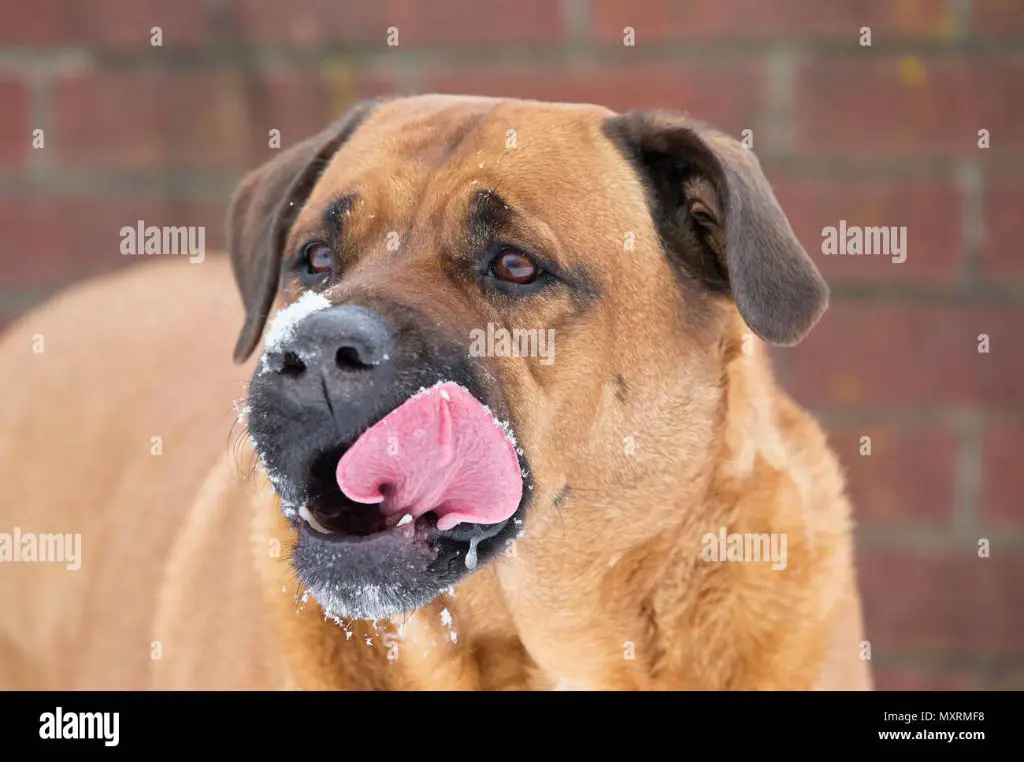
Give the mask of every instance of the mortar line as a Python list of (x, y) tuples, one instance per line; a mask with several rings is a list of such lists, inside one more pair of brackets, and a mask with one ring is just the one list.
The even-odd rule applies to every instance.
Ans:
[[(959, 555), (964, 557), (977, 556), (977, 538), (957, 536), (949, 530), (920, 523), (881, 527), (858, 527), (855, 531), (855, 541), (858, 552), (867, 550), (878, 551), (894, 551), (905, 554), (909, 551), (928, 554), (935, 553)], [(988, 533), (986, 537), (993, 547), (998, 547), (1002, 553), (1015, 556), (1024, 554), (1024, 530), (1006, 529)]]
[(756, 155), (761, 156), (756, 137), (756, 128), (764, 128), (767, 134), (767, 144), (770, 155), (792, 155), (795, 134), (795, 119), (794, 115), (797, 71), (800, 63), (797, 56), (784, 46), (776, 46), (765, 60), (767, 80), (767, 95), (763, 112), (759, 116), (760, 124), (751, 126), (755, 128), (754, 150)]
[(971, 540), (975, 542), (983, 535), (980, 514), (980, 504), (982, 497), (984, 420), (974, 411), (964, 411), (957, 427), (956, 453), (953, 478), (954, 488), (953, 502), (954, 506), (954, 517), (953, 534), (965, 541)]
[[(983, 189), (984, 179), (982, 167), (976, 160), (967, 160), (958, 163), (953, 169), (954, 181), (961, 194), (961, 213), (962, 233), (961, 242), (964, 258), (963, 270), (961, 274), (964, 285), (968, 287), (977, 286), (984, 278), (981, 256), (984, 238), (984, 202)], [(984, 125), (978, 125), (979, 129)]]

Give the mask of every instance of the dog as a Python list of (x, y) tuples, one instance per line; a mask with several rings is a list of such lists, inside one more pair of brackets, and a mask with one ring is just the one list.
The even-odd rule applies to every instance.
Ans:
[[(0, 641), (0, 687), (38, 689), (645, 690), (870, 690), (843, 472), (818, 424), (774, 382), (766, 347), (798, 344), (827, 309), (829, 288), (796, 238), (751, 150), (710, 126), (668, 111), (613, 112), (600, 106), (447, 95), (425, 95), (356, 103), (334, 123), (246, 175), (229, 201), (227, 256), (211, 255), (200, 265), (151, 259), (73, 288), (19, 320), (0, 344), (0, 458), (5, 465), (2, 520), (8, 548), (0, 573), (4, 620)], [(78, 568), (40, 550), (53, 536), (82, 540)]]

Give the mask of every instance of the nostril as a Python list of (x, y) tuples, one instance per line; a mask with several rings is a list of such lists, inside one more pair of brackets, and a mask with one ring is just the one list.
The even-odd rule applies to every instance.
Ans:
[(305, 371), (306, 367), (303, 361), (296, 353), (288, 351), (284, 353), (281, 359), (278, 373), (281, 375), (294, 378), (302, 375)]
[(337, 367), (342, 370), (362, 370), (372, 368), (370, 364), (363, 362), (362, 358), (358, 349), (351, 346), (343, 346), (337, 350), (335, 360)]

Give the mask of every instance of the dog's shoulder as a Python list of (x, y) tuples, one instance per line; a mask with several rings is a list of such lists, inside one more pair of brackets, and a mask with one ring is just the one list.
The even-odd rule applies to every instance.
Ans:
[[(5, 400), (0, 410), (0, 455), (4, 463), (4, 499), (0, 507), (0, 531), (24, 538), (70, 537), (79, 557), (58, 563), (41, 552), (7, 565), (0, 577), (0, 597), (10, 615), (4, 618), (4, 638), (29, 661), (36, 659), (60, 679), (61, 686), (139, 688), (155, 649), (149, 633), (156, 592), (173, 539), (206, 472), (227, 447), (234, 417), (232, 399), (243, 395), (246, 371), (231, 365), (232, 342), (241, 314), (227, 261), (211, 255), (202, 264), (152, 259), (130, 263), (119, 271), (72, 287), (22, 317), (0, 339), (0, 386)], [(26, 687), (37, 687), (46, 677), (37, 674)], [(103, 673), (89, 674), (92, 663)]]

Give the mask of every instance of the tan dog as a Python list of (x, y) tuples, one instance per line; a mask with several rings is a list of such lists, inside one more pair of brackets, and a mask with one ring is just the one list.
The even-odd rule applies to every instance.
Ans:
[[(753, 155), (737, 142), (680, 116), (643, 112), (618, 115), (596, 106), (425, 95), (355, 107), (337, 123), (245, 177), (229, 216), (231, 261), (144, 263), (72, 290), (21, 320), (0, 344), (0, 459), (4, 464), (0, 526), (23, 563), (0, 563), (0, 688), (865, 689), (869, 686), (841, 472), (818, 425), (775, 387), (761, 340), (786, 346), (800, 340), (825, 310), (828, 289), (795, 238)], [(80, 557), (69, 564), (25, 559), (47, 532), (81, 536)], [(236, 312), (231, 275), (240, 287), (247, 315), (230, 364)], [(232, 424), (248, 382), (244, 430)], [(263, 353), (253, 354), (270, 316)]]

